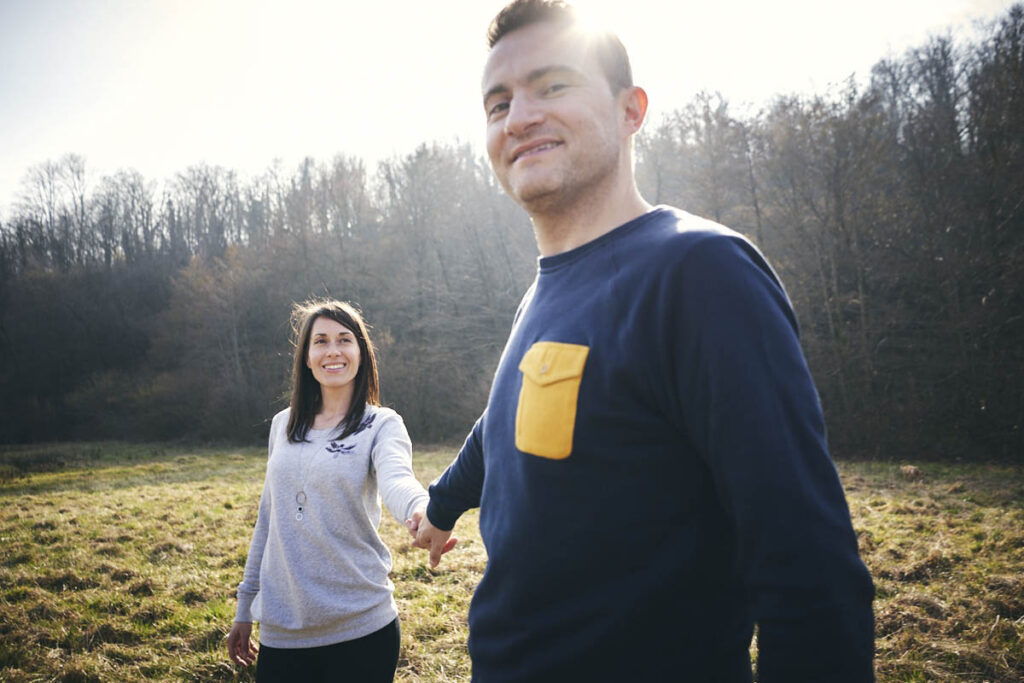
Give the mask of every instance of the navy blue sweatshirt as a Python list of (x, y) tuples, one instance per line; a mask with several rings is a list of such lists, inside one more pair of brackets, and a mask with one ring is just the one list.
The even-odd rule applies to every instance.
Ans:
[(583, 246), (539, 261), (539, 274), (521, 304), (497, 370), (487, 406), (452, 465), (430, 488), (429, 520), (447, 530), (466, 509), (480, 506), (480, 530), (490, 561), (471, 602), (469, 646), (475, 681), (658, 680), (750, 682), (749, 640), (757, 623), (759, 683), (873, 680), (873, 583), (860, 559), (843, 491), (828, 452), (820, 403), (799, 344), (796, 319), (780, 282), (756, 249), (737, 233), (673, 209), (660, 207)]

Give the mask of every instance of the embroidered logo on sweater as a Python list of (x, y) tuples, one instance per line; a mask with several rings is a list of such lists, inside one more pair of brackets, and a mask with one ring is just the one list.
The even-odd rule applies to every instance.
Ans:
[(347, 446), (336, 441), (332, 441), (325, 449), (332, 454), (335, 459), (340, 454), (350, 454), (355, 447), (355, 444)]
[[(355, 447), (355, 444), (347, 446), (337, 440), (329, 442), (331, 443), (325, 449), (332, 454), (332, 458), (337, 458), (339, 454), (350, 454)], [(357, 428), (348, 436), (354, 436), (367, 429), (372, 425), (375, 419), (375, 415), (370, 415), (365, 417)]]
[(376, 416), (374, 413), (365, 417), (360, 424), (352, 433), (350, 436), (354, 436), (367, 429), (372, 425), (374, 421)]

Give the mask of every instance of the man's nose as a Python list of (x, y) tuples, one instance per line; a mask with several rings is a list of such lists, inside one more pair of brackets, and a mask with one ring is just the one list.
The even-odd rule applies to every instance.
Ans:
[(544, 117), (544, 112), (540, 103), (528, 96), (519, 96), (512, 99), (509, 104), (509, 110), (505, 119), (505, 133), (511, 136), (519, 136), (542, 121)]

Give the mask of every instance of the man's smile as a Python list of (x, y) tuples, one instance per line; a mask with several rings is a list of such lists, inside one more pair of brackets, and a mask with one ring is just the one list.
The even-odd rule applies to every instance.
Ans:
[(510, 164), (514, 164), (521, 159), (531, 157), (562, 145), (563, 143), (556, 140), (542, 139), (533, 141), (518, 146), (512, 151)]

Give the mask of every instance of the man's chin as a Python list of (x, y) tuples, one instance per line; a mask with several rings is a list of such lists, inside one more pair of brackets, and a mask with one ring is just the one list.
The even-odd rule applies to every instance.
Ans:
[(529, 211), (531, 207), (547, 205), (557, 198), (562, 189), (559, 183), (550, 181), (545, 182), (539, 182), (525, 183), (519, 186), (513, 186), (509, 194), (522, 206)]

